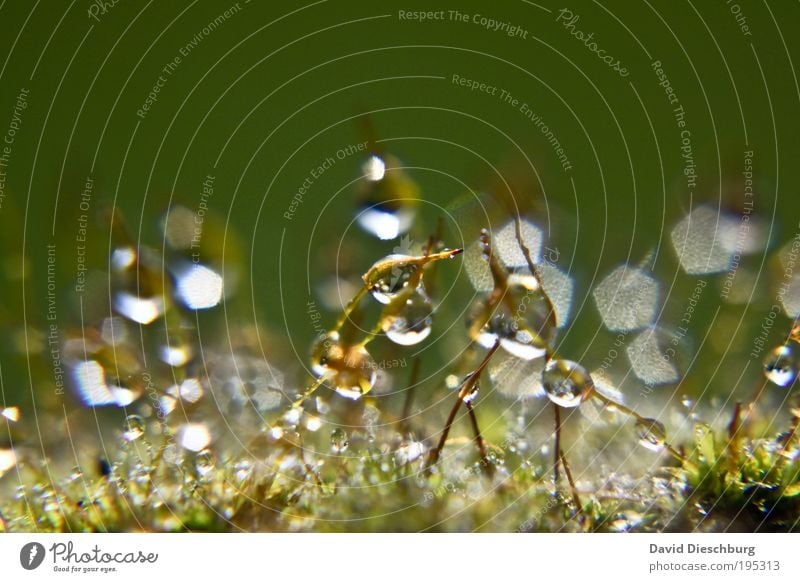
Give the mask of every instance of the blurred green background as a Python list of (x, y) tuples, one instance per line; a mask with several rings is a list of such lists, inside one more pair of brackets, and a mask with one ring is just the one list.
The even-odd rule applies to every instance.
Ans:
[[(799, 93), (793, 62), (800, 56), (792, 28), (800, 15), (796, 3), (724, 2), (572, 2), (565, 7), (580, 18), (570, 30), (557, 20), (564, 5), (518, 1), (457, 3), (469, 22), (400, 20), (399, 10), (453, 10), (456, 3), (327, 1), (313, 3), (149, 2), (27, 2), (11, 0), (0, 4), (0, 133), (11, 123), (20, 90), (30, 91), (9, 159), (0, 216), (2, 249), (0, 308), (3, 389), (7, 403), (31, 406), (31, 391), (53, 382), (45, 350), (34, 332), (47, 326), (47, 244), (57, 244), (57, 311), (62, 335), (81, 325), (74, 288), (81, 193), (88, 176), (93, 180), (86, 262), (94, 269), (104, 269), (109, 251), (109, 227), (102, 208), (116, 206), (141, 242), (161, 247), (158, 219), (172, 201), (196, 208), (206, 176), (215, 176), (210, 209), (229, 223), (231, 240), (240, 239), (245, 276), (226, 314), (230, 329), (255, 320), (274, 333), (279, 349), (304, 355), (314, 331), (307, 314), (308, 289), (334, 270), (338, 244), (355, 274), (398, 244), (374, 241), (355, 227), (353, 187), (363, 157), (347, 155), (316, 179), (290, 221), (284, 217), (295, 193), (315, 167), (342, 148), (365, 141), (358, 122), (366, 112), (385, 147), (409, 166), (424, 195), (420, 219), (410, 236), (424, 241), (447, 206), (470, 189), (490, 192), (504, 185), (493, 165), (511, 185), (519, 207), (548, 231), (547, 245), (560, 251), (559, 265), (577, 280), (572, 327), (564, 339), (563, 351), (596, 367), (614, 336), (602, 330), (589, 293), (596, 281), (620, 262), (640, 263), (653, 249), (664, 296), (677, 298), (662, 320), (675, 324), (695, 283), (681, 274), (669, 238), (670, 228), (691, 208), (705, 201), (737, 213), (741, 209), (744, 150), (754, 151), (755, 211), (771, 229), (771, 250), (791, 239), (798, 228)], [(745, 259), (760, 275), (753, 303), (725, 307), (700, 355), (693, 380), (699, 391), (713, 374), (720, 386), (735, 381), (742, 368), (718, 366), (721, 357), (742, 361), (775, 294), (768, 254)], [(572, 168), (566, 172), (544, 134), (511, 103), (452, 83), (453, 74), (503, 89), (541, 116), (563, 148)], [(660, 61), (685, 112), (698, 177), (695, 189), (686, 188), (680, 131), (652, 61)], [(690, 335), (702, 339), (720, 301), (714, 292), (705, 295)], [(630, 71), (622, 78), (569, 31), (583, 31)], [(523, 28), (526, 38), (512, 37), (471, 21), (475, 13)], [(444, 279), (457, 277), (456, 311), (469, 300), (468, 282), (455, 263), (444, 267)], [(157, 99), (143, 117), (136, 114), (162, 76)], [(781, 320), (770, 336), (777, 342), (789, 322)], [(170, 73), (163, 69), (179, 55), (182, 60)], [(461, 245), (450, 230), (445, 244)]]

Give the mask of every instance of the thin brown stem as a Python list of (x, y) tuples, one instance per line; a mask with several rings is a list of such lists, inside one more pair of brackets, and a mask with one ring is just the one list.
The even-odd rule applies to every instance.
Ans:
[[(651, 420), (641, 415), (632, 409), (605, 396), (593, 388), (589, 393), (589, 397), (593, 397), (603, 402), (606, 406), (617, 409), (624, 414), (644, 423), (652, 422)], [(664, 447), (673, 457), (682, 462), (686, 462), (686, 457), (679, 451), (673, 447), (670, 443), (665, 441), (664, 443)]]
[(465, 400), (472, 391), (475, 385), (494, 354), (499, 347), (499, 342), (496, 342), (486, 355), (476, 370), (468, 377), (459, 390), (456, 401), (448, 417), (440, 439), (436, 448), (431, 451), (426, 467), (428, 469), (437, 462), (446, 443), (447, 437), (461, 403), (464, 402), (471, 406), (471, 404)]
[(566, 457), (562, 451), (560, 451), (561, 462), (570, 487), (571, 494), (574, 505), (575, 504), (577, 513), (582, 514), (583, 512), (582, 504), (578, 493), (576, 484)]
[(798, 430), (800, 429), (800, 415), (794, 413), (793, 416), (791, 426), (788, 434), (785, 439), (780, 452), (780, 457), (777, 463), (777, 469), (783, 469), (787, 462), (789, 462), (790, 456), (788, 452), (790, 448), (793, 444), (798, 434)]
[(426, 468), (429, 468), (436, 464), (444, 447), (450, 430), (458, 410), (462, 402), (463, 401), (459, 398), (455, 403), (450, 412), (447, 419), (441, 436), (436, 448), (431, 451)]
[(540, 270), (535, 264), (531, 256), (529, 248), (525, 243), (522, 237), (521, 226), (521, 221), (519, 215), (515, 215), (515, 234), (519, 245), (532, 276), (535, 278), (539, 286), (542, 290), (542, 294), (546, 300), (549, 311), (548, 318), (548, 322), (553, 328), (557, 327), (556, 315), (554, 306), (548, 294), (544, 290), (541, 277)]
[(560, 407), (554, 403), (555, 429), (555, 455), (554, 470), (555, 486), (558, 487), (559, 475), (558, 469), (560, 464), (563, 466), (568, 482), (572, 499), (578, 513), (583, 513), (582, 506), (571, 470), (566, 457), (561, 448), (561, 434), (562, 424)]
[(367, 293), (369, 289), (366, 285), (363, 285), (356, 294), (350, 301), (338, 319), (332, 330), (332, 331), (336, 331), (340, 330), (361, 300)]
[(561, 428), (560, 407), (553, 403), (554, 409), (555, 431), (554, 456), (554, 483), (557, 488), (560, 477), (559, 471), (560, 469), (560, 448)]
[(481, 466), (486, 473), (491, 477), (494, 473), (494, 467), (490, 462), (488, 458), (486, 444), (480, 430), (476, 414), (473, 406), (471, 402), (466, 402), (465, 404), (468, 411), (476, 443), (481, 461)]
[(759, 377), (751, 394), (747, 400), (744, 407), (747, 419), (749, 419), (750, 414), (764, 390), (768, 382), (767, 380), (762, 377)]
[(327, 375), (323, 375), (316, 380), (308, 389), (293, 402), (292, 407), (299, 407), (326, 381), (328, 377)]
[(738, 462), (740, 450), (739, 445), (739, 434), (741, 426), (741, 413), (742, 407), (741, 402), (736, 401), (734, 410), (727, 428), (728, 430), (728, 440), (726, 448), (729, 453), (725, 456), (728, 457), (730, 469), (734, 471), (738, 470)]

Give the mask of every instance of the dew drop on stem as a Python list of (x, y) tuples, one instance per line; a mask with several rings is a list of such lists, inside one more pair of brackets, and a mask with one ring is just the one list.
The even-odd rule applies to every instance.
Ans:
[(644, 447), (652, 451), (657, 452), (661, 451), (666, 445), (666, 430), (664, 425), (660, 422), (651, 418), (637, 419), (635, 430), (640, 444)]
[(335, 454), (343, 453), (349, 447), (349, 442), (347, 434), (342, 428), (336, 428), (331, 432), (330, 443), (331, 451)]
[(381, 319), (381, 329), (385, 332), (388, 339), (399, 345), (408, 346), (415, 345), (423, 341), (430, 335), (433, 322), (433, 305), (430, 299), (420, 287), (406, 298), (400, 297), (398, 305), (391, 304), (386, 309)]
[(767, 356), (764, 361), (764, 374), (769, 381), (781, 387), (786, 387), (792, 384), (796, 380), (798, 373), (798, 367), (796, 355), (793, 347), (789, 344), (784, 344), (773, 349)]
[(374, 360), (365, 347), (360, 344), (350, 345), (344, 342), (338, 332), (334, 331), (324, 335), (317, 340), (312, 349), (311, 363), (313, 372), (320, 378), (325, 377), (332, 385), (334, 390), (340, 395), (353, 400), (359, 399), (373, 387), (377, 378), (377, 366)]
[(128, 415), (125, 421), (124, 430), (122, 434), (123, 440), (127, 442), (131, 442), (140, 438), (145, 432), (145, 420), (140, 416), (131, 414), (133, 415)]
[(581, 365), (573, 361), (562, 359), (554, 359), (547, 363), (542, 374), (542, 384), (549, 399), (559, 406), (567, 408), (577, 407), (593, 388), (593, 383), (590, 375)]

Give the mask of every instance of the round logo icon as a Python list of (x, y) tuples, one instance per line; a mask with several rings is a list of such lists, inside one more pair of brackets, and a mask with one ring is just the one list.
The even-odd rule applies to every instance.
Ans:
[(23, 568), (27, 570), (34, 570), (42, 564), (46, 554), (44, 546), (37, 542), (30, 542), (23, 546), (20, 552), (20, 562)]

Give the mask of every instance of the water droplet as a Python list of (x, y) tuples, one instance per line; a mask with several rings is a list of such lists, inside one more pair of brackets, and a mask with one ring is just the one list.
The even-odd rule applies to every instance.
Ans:
[(379, 181), (383, 179), (385, 175), (386, 165), (383, 159), (379, 156), (373, 154), (365, 161), (362, 167), (362, 170), (366, 178), (371, 181)]
[(215, 458), (212, 452), (208, 449), (204, 449), (197, 453), (195, 457), (195, 467), (199, 477), (208, 478), (215, 468)]
[(542, 383), (546, 393), (552, 402), (560, 406), (569, 408), (578, 406), (593, 387), (592, 379), (586, 370), (579, 364), (573, 361), (560, 359), (562, 360), (550, 360), (545, 367), (542, 376)]
[(381, 327), (391, 341), (399, 345), (408, 346), (415, 345), (423, 341), (430, 335), (433, 321), (432, 315), (434, 309), (431, 301), (421, 288), (417, 288), (406, 300), (399, 305), (392, 304), (385, 310), (381, 320)]
[(207, 426), (202, 423), (184, 423), (178, 430), (178, 442), (180, 446), (190, 451), (198, 452), (208, 447), (211, 442), (211, 435)]
[(332, 373), (334, 369), (334, 365), (344, 357), (344, 349), (338, 332), (333, 331), (320, 336), (313, 344), (311, 350), (311, 363), (312, 371), (319, 377)]
[(419, 194), (418, 186), (400, 167), (400, 162), (392, 156), (380, 156), (372, 154), (367, 160), (363, 167), (365, 179), (358, 184), (358, 206), (360, 210), (356, 218), (359, 225), (368, 233), (382, 240), (391, 240), (408, 231), (412, 224), (416, 213), (416, 204)]
[(159, 347), (159, 358), (168, 365), (175, 367), (180, 367), (185, 365), (191, 357), (192, 353), (191, 347), (189, 345), (179, 344), (165, 344)]
[(247, 459), (243, 459), (238, 461), (234, 465), (234, 472), (235, 478), (239, 481), (243, 481), (250, 477), (253, 471), (253, 466), (251, 462)]
[(335, 454), (343, 453), (349, 445), (349, 442), (347, 434), (342, 428), (336, 428), (331, 433), (330, 443), (331, 451)]
[(18, 422), (20, 417), (20, 411), (18, 407), (14, 406), (0, 409), (0, 416), (4, 417), (8, 420), (12, 422)]
[(311, 432), (315, 432), (321, 428), (322, 422), (320, 418), (316, 416), (309, 415), (306, 421), (306, 426), (307, 430)]
[(773, 349), (767, 356), (764, 361), (764, 372), (768, 380), (777, 385), (782, 387), (786, 387), (792, 384), (796, 379), (798, 375), (798, 366), (797, 359), (792, 346), (788, 344), (784, 344)]
[[(483, 347), (490, 348), (499, 340), (502, 348), (511, 355), (527, 360), (544, 357), (555, 338), (555, 329), (551, 315), (550, 304), (541, 289), (536, 278), (529, 274), (513, 273), (508, 276), (507, 288), (504, 296), (489, 314), (489, 297), (479, 300), (472, 308), (467, 320), (473, 339)], [(486, 322), (479, 327), (481, 321)]]
[(342, 340), (338, 332), (331, 332), (318, 339), (312, 349), (311, 363), (313, 372), (319, 377), (325, 376), (333, 386), (334, 390), (342, 396), (351, 399), (358, 399), (369, 391), (375, 384), (377, 377), (377, 365), (369, 353), (363, 345), (346, 345)]
[(175, 269), (175, 274), (177, 281), (177, 295), (188, 308), (194, 310), (208, 309), (216, 306), (221, 302), (224, 288), (222, 275), (205, 265), (194, 263), (184, 263)]
[(133, 266), (136, 260), (137, 256), (136, 250), (134, 248), (127, 246), (123, 246), (113, 249), (111, 257), (111, 267), (117, 271), (124, 271)]
[(181, 399), (189, 403), (194, 403), (200, 400), (204, 394), (204, 390), (198, 379), (190, 378), (185, 380), (178, 385), (173, 385), (166, 390), (167, 394), (176, 399)]
[(322, 398), (318, 396), (315, 399), (315, 406), (317, 411), (320, 415), (324, 415), (330, 412), (330, 405)]
[(15, 466), (17, 462), (17, 458), (16, 454), (13, 449), (0, 449), (0, 478), (9, 470)]
[(365, 284), (369, 286), (370, 294), (379, 302), (387, 305), (393, 301), (408, 284), (410, 280), (421, 267), (417, 262), (413, 262), (414, 256), (401, 254), (392, 254), (376, 262), (370, 269), (364, 277)]
[(445, 379), (445, 384), (448, 389), (453, 390), (459, 387), (460, 381), (457, 375), (453, 374), (449, 374)]
[(113, 405), (121, 407), (131, 404), (141, 394), (132, 390), (108, 383), (104, 367), (96, 360), (78, 361), (72, 368), (72, 375), (76, 389), (81, 400), (84, 404), (91, 407)]
[(609, 525), (612, 530), (618, 532), (628, 532), (633, 530), (644, 522), (644, 518), (641, 514), (634, 512), (629, 512), (618, 515), (619, 517), (610, 522)]
[(163, 298), (157, 296), (149, 297), (141, 296), (124, 291), (119, 291), (114, 298), (114, 307), (119, 313), (135, 322), (145, 325), (150, 323), (164, 313), (165, 307)]
[(139, 438), (144, 435), (146, 426), (143, 417), (136, 415), (128, 415), (125, 421), (125, 428), (122, 434), (123, 439), (127, 442), (131, 442)]
[(493, 318), (489, 312), (488, 298), (483, 298), (474, 302), (467, 315), (466, 322), (471, 336), (473, 340), (483, 347), (489, 349), (498, 341), (498, 336), (493, 328), (492, 323)]
[[(471, 403), (475, 401), (479, 395), (480, 389), (480, 382), (481, 381), (477, 380), (469, 386), (469, 390), (461, 395), (461, 398), (464, 403)], [(473, 375), (473, 372), (465, 376), (462, 381), (461, 385), (463, 391), (466, 387), (466, 385)]]
[(666, 441), (666, 429), (662, 423), (652, 418), (647, 418), (636, 421), (636, 433), (641, 445), (650, 450), (657, 452), (661, 451), (665, 447)]
[(358, 215), (357, 222), (364, 230), (382, 240), (391, 240), (408, 231), (412, 224), (415, 212), (413, 207), (401, 201), (380, 203), (365, 207)]
[(160, 417), (165, 417), (171, 413), (175, 408), (177, 404), (177, 400), (169, 395), (164, 395), (159, 398), (157, 405), (158, 413)]
[(409, 441), (400, 446), (395, 453), (394, 458), (396, 465), (406, 465), (422, 457), (425, 453), (426, 449), (423, 443), (418, 441)]
[(282, 418), (286, 426), (291, 427), (295, 427), (299, 424), (301, 419), (303, 415), (303, 409), (298, 406), (293, 406), (284, 413)]
[(124, 246), (125, 250), (119, 256), (115, 250), (110, 259), (115, 269), (113, 276), (113, 307), (120, 314), (126, 318), (142, 325), (148, 325), (164, 313), (167, 307), (167, 291), (170, 283), (164, 276), (164, 266), (162, 257), (151, 249), (142, 247), (139, 252)]

